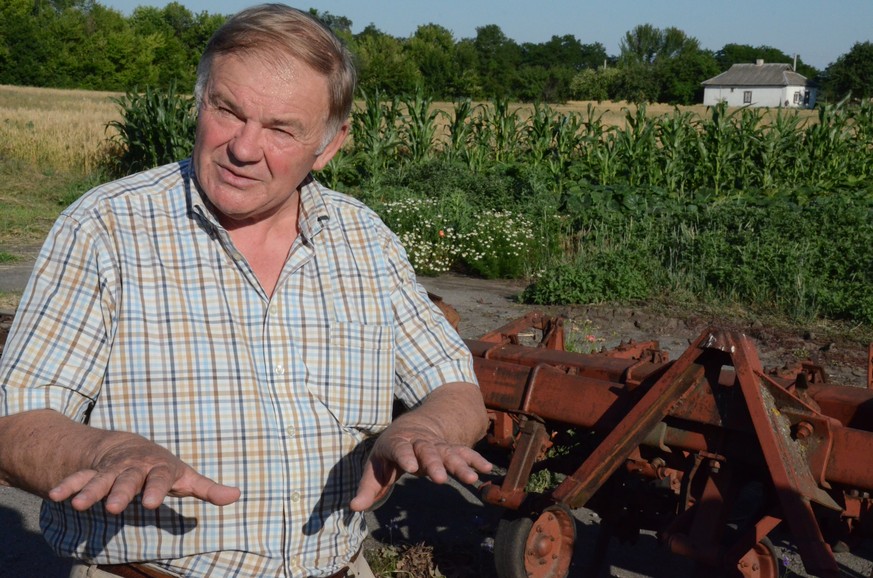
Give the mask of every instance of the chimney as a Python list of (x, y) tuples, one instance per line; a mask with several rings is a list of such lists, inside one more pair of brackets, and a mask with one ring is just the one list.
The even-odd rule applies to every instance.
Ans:
[(756, 62), (756, 66), (762, 66), (764, 63), (764, 59), (757, 59)]

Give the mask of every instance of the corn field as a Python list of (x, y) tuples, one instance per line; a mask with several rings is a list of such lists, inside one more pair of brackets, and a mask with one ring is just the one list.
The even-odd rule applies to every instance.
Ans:
[(603, 122), (604, 112), (589, 102), (585, 111), (558, 111), (547, 105), (515, 107), (504, 101), (475, 104), (468, 100), (456, 102), (450, 111), (419, 94), (405, 99), (378, 94), (366, 95), (352, 115), (352, 142), (325, 172), (324, 178), (334, 183), (354, 184), (380, 179), (385, 173), (407, 163), (415, 163), (438, 158), (459, 162), (476, 171), (495, 163), (523, 163), (547, 170), (559, 191), (567, 181), (601, 186), (622, 185), (662, 188), (679, 197), (690, 191), (710, 190), (718, 194), (740, 191), (757, 191), (767, 194), (785, 188), (809, 187), (822, 193), (868, 181), (873, 170), (873, 102), (851, 107), (843, 103), (819, 107), (817, 118), (798, 110), (713, 107), (701, 114), (675, 108), (671, 113), (652, 116), (644, 106), (623, 109), (623, 124)]

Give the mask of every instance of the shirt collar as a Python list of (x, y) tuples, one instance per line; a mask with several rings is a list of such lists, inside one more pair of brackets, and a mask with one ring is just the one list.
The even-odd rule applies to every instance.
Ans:
[(323, 187), (309, 174), (299, 188), (300, 194), (300, 213), (298, 227), (301, 235), (308, 239), (314, 238), (323, 228), (327, 227), (331, 218), (331, 212), (323, 193)]
[[(310, 173), (299, 187), (300, 201), (300, 206), (298, 223), (299, 233), (308, 239), (312, 239), (324, 228), (328, 225), (331, 217), (331, 212), (324, 196), (322, 187)], [(189, 159), (182, 163), (182, 171), (185, 177), (190, 212), (204, 222), (211, 230), (224, 230), (210, 208), (196, 178), (193, 162)]]

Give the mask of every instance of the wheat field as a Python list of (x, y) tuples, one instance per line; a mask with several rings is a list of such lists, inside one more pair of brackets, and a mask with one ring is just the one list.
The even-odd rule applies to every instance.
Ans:
[(0, 158), (18, 161), (46, 170), (91, 172), (96, 166), (107, 145), (110, 134), (107, 130), (107, 123), (111, 120), (120, 118), (120, 107), (111, 99), (121, 96), (116, 93), (74, 90), (64, 90), (0, 85)]

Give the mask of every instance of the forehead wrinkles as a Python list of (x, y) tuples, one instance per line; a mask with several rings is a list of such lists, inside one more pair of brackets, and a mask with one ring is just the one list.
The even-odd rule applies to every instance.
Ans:
[(323, 90), (324, 77), (304, 64), (289, 58), (260, 58), (250, 55), (221, 55), (217, 57), (205, 93), (206, 104), (225, 106), (238, 114), (249, 118), (269, 127), (292, 127), (299, 134), (317, 132), (321, 126), (326, 125), (329, 112), (325, 98), (319, 98), (318, 93)]

